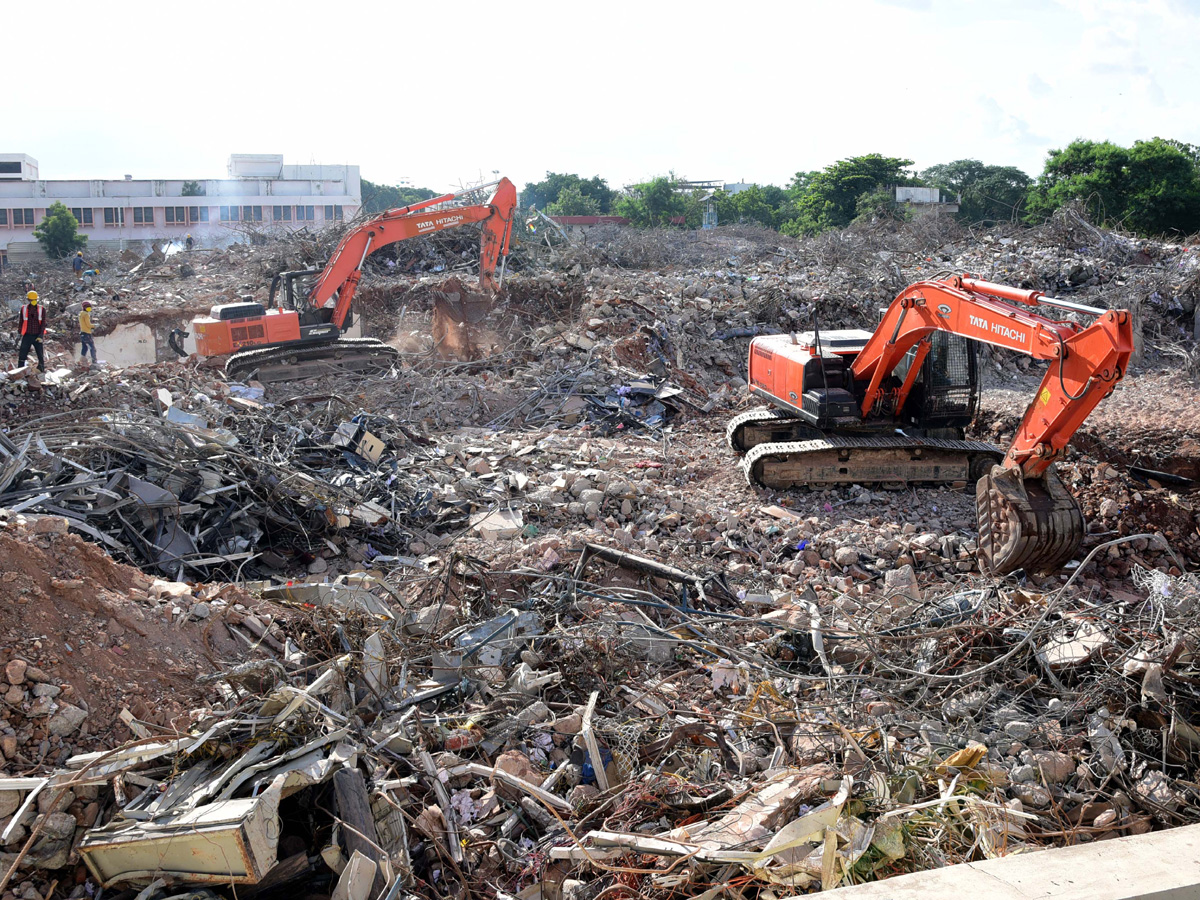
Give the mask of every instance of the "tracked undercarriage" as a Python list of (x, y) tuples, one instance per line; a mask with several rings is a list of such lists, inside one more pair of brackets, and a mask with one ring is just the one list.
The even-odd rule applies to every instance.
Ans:
[(370, 338), (343, 339), (311, 344), (300, 344), (244, 350), (231, 355), (226, 362), (225, 371), (230, 377), (242, 380), (253, 378), (265, 384), (327, 375), (386, 372), (398, 359), (398, 351), (379, 340)]
[(960, 489), (980, 479), (1004, 458), (1002, 449), (986, 442), (955, 439), (867, 433), (827, 434), (785, 411), (764, 408), (743, 413), (729, 422), (727, 440), (732, 450), (745, 453), (741, 466), (748, 483), (779, 490), (810, 487), (819, 489), (842, 484), (864, 484), (898, 489), (910, 485), (943, 485)]

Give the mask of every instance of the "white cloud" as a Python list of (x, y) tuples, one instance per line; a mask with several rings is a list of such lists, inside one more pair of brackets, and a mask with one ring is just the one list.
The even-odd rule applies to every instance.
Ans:
[(1032, 96), (1040, 98), (1050, 96), (1053, 91), (1050, 85), (1040, 76), (1036, 73), (1030, 73), (1026, 79), (1026, 83), (1027, 89)]
[(1001, 6), (980, 0), (845, 0), (841, 3), (670, 4), (611, 0), (604, 7), (514, 0), (501, 11), (482, 0), (459, 0), (452, 6), (366, 0), (350, 8), (299, 0), (287, 7), (214, 0), (198, 7), (125, 0), (118, 15), (96, 15), (92, 5), (60, 0), (54, 18), (88, 25), (60, 30), (29, 3), (5, 13), (7, 70), (29, 73), (29, 84), (6, 97), (4, 149), (37, 156), (44, 177), (219, 177), (229, 152), (282, 152), (289, 161), (352, 162), (374, 181), (410, 180), (439, 190), (499, 170), (519, 183), (542, 178), (546, 170), (603, 176), (616, 186), (674, 170), (690, 177), (786, 183), (793, 173), (870, 151), (913, 159), (918, 167), (969, 157), (1039, 173), (1047, 151), (1081, 136), (1127, 143), (1158, 134), (1200, 144), (1195, 2), (1168, 0), (1021, 0)]

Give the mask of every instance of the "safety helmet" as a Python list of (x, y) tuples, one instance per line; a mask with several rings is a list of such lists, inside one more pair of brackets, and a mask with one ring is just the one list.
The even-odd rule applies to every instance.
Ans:
[(27, 300), (35, 302), (39, 299), (37, 292), (32, 290), (27, 293)]
[(77, 256), (82, 256), (82, 251), (77, 251)]

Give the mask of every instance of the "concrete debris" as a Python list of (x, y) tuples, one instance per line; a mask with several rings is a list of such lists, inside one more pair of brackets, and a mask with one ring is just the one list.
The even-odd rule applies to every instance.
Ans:
[[(394, 246), (370, 258), (357, 296), (360, 324), (401, 351), (392, 372), (260, 384), (229, 381), (219, 360), (174, 357), (170, 334), (216, 302), (267, 299), (264, 274), (322, 264), (332, 245), (328, 234), (188, 254), (187, 273), (174, 256), (113, 255), (80, 291), (94, 300), (103, 366), (75, 368), (73, 348), (48, 342), (52, 376), (11, 369), (0, 380), (0, 900), (216, 898), (305, 894), (360, 900), (409, 897), (583, 900), (618, 893), (713, 897), (716, 884), (765, 898), (868, 881), (903, 872), (1197, 822), (1198, 678), (1200, 436), (1194, 339), (1200, 267), (1194, 246), (1125, 239), (1066, 215), (1039, 229), (968, 232), (945, 220), (848, 230), (801, 242), (742, 226), (700, 234), (600, 228), (568, 243), (550, 236), (523, 246), (483, 326), (467, 313), (472, 240), (458, 232)], [(1142, 360), (1086, 424), (1059, 470), (1090, 516), (1084, 552), (1061, 576), (990, 579), (978, 570), (974, 497), (947, 489), (891, 491), (874, 485), (791, 493), (748, 488), (720, 437), (727, 418), (749, 407), (744, 359), (753, 334), (821, 327), (868, 327), (899, 288), (940, 271), (966, 271), (1090, 303), (1139, 309)], [(972, 437), (1003, 440), (1019, 423), (1042, 369), (994, 351), (981, 357), (987, 387)], [(79, 299), (75, 283), (49, 269), (34, 273), (55, 317)], [(438, 307), (464, 312), (432, 328)]]

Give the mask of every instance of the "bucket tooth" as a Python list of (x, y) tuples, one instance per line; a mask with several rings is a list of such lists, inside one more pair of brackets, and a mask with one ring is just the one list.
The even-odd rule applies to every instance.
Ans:
[(1080, 507), (1051, 466), (1039, 479), (1026, 479), (1019, 469), (995, 466), (976, 485), (976, 495), (979, 531), (979, 557), (981, 568), (989, 574), (1003, 576), (1019, 569), (1037, 573), (1054, 573), (1076, 554), (1083, 539), (1084, 523)]

